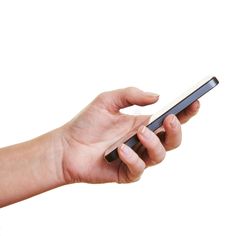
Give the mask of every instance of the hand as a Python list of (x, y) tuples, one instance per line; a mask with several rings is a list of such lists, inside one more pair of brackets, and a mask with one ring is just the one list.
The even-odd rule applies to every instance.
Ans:
[[(136, 88), (131, 87), (102, 93), (72, 120), (61, 128), (61, 138), (63, 145), (63, 156), (61, 162), (61, 167), (66, 184), (67, 183), (79, 182), (96, 183), (112, 182), (125, 183), (134, 182), (140, 178), (145, 168), (159, 163), (164, 159), (166, 152), (179, 146), (181, 142), (181, 127), (180, 123), (186, 123), (190, 118), (196, 114), (199, 108), (199, 101), (195, 102), (178, 115), (178, 119), (173, 115), (169, 115), (165, 120), (161, 132), (157, 135), (144, 126), (147, 122), (150, 116), (136, 116), (123, 114), (120, 110), (128, 106), (137, 105), (143, 106), (154, 103), (158, 100), (158, 95), (144, 92)], [(118, 140), (125, 136), (129, 132), (137, 128), (139, 127), (137, 134), (140, 142), (135, 151), (123, 144), (119, 147), (118, 151), (120, 159), (108, 164), (104, 159), (104, 154), (107, 149)]]
[[(166, 151), (176, 148), (181, 142), (181, 129), (180, 122), (184, 123), (197, 113), (199, 106), (198, 102), (194, 103), (176, 117), (172, 115), (168, 116), (164, 121), (162, 128), (158, 130), (157, 135), (149, 130), (145, 126), (148, 122), (151, 116), (134, 116), (123, 114), (120, 109), (136, 104), (142, 106), (154, 103), (158, 100), (158, 96), (154, 94), (144, 92), (135, 88), (126, 88), (101, 94), (76, 117), (62, 127), (25, 142), (0, 149), (0, 194), (0, 207), (2, 207), (22, 200), (65, 184), (76, 182), (99, 183), (109, 182), (128, 183), (138, 180), (146, 167), (154, 165), (160, 162), (164, 159)], [(119, 140), (131, 131), (137, 132), (140, 143), (135, 147), (135, 152), (127, 146), (123, 144), (119, 147), (118, 151), (120, 159), (108, 164), (104, 158), (104, 154), (107, 149), (118, 140)]]

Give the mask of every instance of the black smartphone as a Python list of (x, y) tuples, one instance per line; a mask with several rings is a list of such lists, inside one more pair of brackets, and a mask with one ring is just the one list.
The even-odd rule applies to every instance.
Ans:
[[(201, 81), (194, 86), (181, 96), (178, 98), (168, 106), (159, 112), (151, 116), (147, 126), (150, 130), (154, 131), (161, 127), (164, 120), (169, 114), (172, 114), (176, 115), (179, 113), (191, 104), (209, 91), (216, 86), (219, 82), (217, 78), (215, 77), (210, 77), (212, 78), (207, 78)], [(132, 148), (137, 144), (140, 143), (136, 134), (131, 134), (123, 140), (119, 140), (106, 151), (105, 155), (105, 159), (109, 162), (111, 162), (119, 158), (117, 150), (117, 143), (124, 143), (127, 145)]]

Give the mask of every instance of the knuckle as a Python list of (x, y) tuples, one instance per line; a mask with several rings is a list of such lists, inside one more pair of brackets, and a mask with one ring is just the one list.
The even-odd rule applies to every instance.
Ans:
[(139, 160), (139, 159), (135, 154), (131, 154), (133, 155), (129, 158), (129, 161), (130, 165), (134, 167), (138, 166)]
[(159, 149), (161, 147), (161, 143), (158, 137), (157, 136), (153, 136), (149, 143), (149, 148), (155, 150)]
[(99, 94), (96, 98), (96, 100), (103, 101), (107, 96), (108, 92), (103, 92)]
[(162, 144), (160, 140), (155, 135), (155, 140), (154, 137), (152, 142), (149, 142), (149, 146), (147, 148), (149, 156), (149, 158), (148, 165), (150, 166), (155, 165), (163, 161), (166, 155), (166, 151)]
[(163, 148), (157, 148), (153, 153), (149, 155), (149, 157), (148, 166), (152, 166), (156, 165), (160, 163), (165, 159), (166, 153), (165, 149)]
[(150, 146), (149, 147), (150, 149), (155, 151), (156, 152), (161, 152), (163, 150), (163, 146), (160, 139), (153, 133), (150, 135), (152, 135), (152, 139), (150, 140), (152, 140), (149, 144)]
[(138, 176), (138, 177), (131, 179), (133, 180), (129, 181), (133, 183), (139, 181), (141, 178), (141, 176)]
[(161, 150), (159, 150), (156, 155), (156, 163), (154, 164), (159, 164), (160, 163), (165, 159), (166, 155), (166, 151), (163, 149)]
[(163, 151), (161, 158), (159, 159), (159, 163), (163, 161), (165, 159), (166, 155), (166, 151)]
[(127, 183), (137, 182), (141, 177), (141, 175), (136, 176), (129, 172), (127, 175), (126, 180)]
[(139, 90), (135, 87), (129, 86), (131, 87), (126, 87), (125, 89), (128, 93), (132, 94), (137, 92)]
[(165, 148), (167, 151), (177, 149), (181, 144), (181, 139), (180, 141), (171, 143), (166, 143)]
[(142, 174), (143, 173), (146, 166), (145, 163), (138, 159), (137, 160), (133, 162), (132, 170), (128, 171), (127, 176), (127, 182), (134, 182), (139, 180)]

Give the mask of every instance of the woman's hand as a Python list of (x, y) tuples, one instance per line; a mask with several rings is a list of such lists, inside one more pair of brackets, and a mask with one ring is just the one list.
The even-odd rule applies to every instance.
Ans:
[[(198, 100), (179, 114), (178, 119), (173, 115), (169, 115), (165, 120), (163, 124), (162, 131), (157, 135), (144, 126), (149, 120), (150, 116), (136, 116), (123, 114), (120, 110), (123, 108), (134, 105), (143, 106), (157, 102), (158, 95), (151, 93), (144, 92), (136, 88), (131, 87), (102, 93), (72, 120), (60, 129), (62, 144), (63, 155), (61, 161), (61, 170), (63, 173), (65, 183), (83, 182), (90, 183), (100, 183), (111, 182), (126, 183), (133, 182), (139, 179), (145, 168), (159, 163), (164, 159), (166, 152), (179, 146), (181, 142), (181, 127), (180, 123), (184, 123), (197, 113), (199, 106)], [(108, 164), (104, 158), (104, 153), (109, 147), (127, 134), (138, 127), (137, 133), (140, 143), (134, 151), (126, 145), (121, 144), (118, 150), (120, 159)]]

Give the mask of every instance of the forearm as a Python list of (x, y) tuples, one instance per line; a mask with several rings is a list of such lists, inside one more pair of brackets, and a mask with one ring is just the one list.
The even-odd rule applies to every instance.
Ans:
[(30, 141), (12, 146), (0, 149), (0, 207), (22, 200), (51, 189), (63, 185), (64, 181), (62, 169), (62, 145), (60, 145), (60, 135), (57, 131), (53, 131)]

